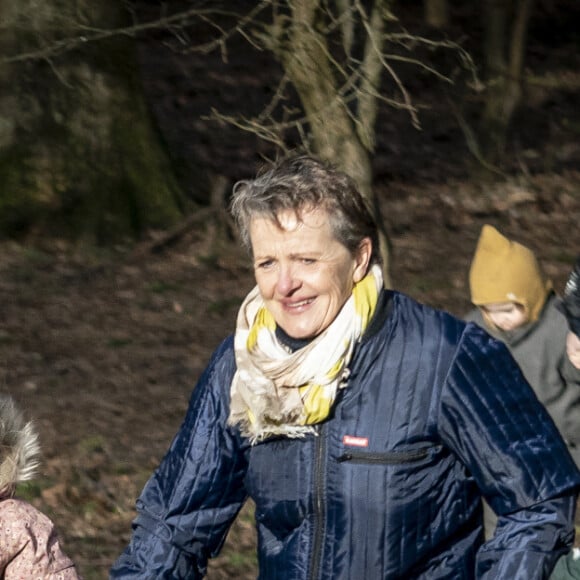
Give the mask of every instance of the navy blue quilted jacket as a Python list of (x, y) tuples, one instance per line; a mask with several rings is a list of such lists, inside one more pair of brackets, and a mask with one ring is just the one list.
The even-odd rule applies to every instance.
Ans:
[[(111, 570), (111, 578), (167, 579), (199, 579), (205, 574), (207, 559), (218, 554), (230, 525), (248, 496), (254, 500), (258, 531), (260, 580), (502, 579), (546, 579), (557, 558), (572, 545), (574, 506), (580, 475), (550, 417), (538, 401), (505, 347), (474, 325), (419, 304), (399, 293), (384, 292), (377, 312), (353, 358), (348, 387), (342, 391), (331, 418), (318, 426), (317, 434), (301, 439), (275, 438), (252, 447), (235, 429), (226, 426), (229, 410), (229, 387), (235, 368), (232, 337), (223, 341), (194, 390), (185, 420), (167, 454), (139, 497), (131, 542)], [(500, 516), (497, 534), (489, 543), (482, 543), (481, 493)]]

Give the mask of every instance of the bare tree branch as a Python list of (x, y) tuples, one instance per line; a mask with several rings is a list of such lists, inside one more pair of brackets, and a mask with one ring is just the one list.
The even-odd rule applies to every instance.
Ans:
[[(380, 83), (383, 69), (385, 65), (382, 56), (384, 40), (385, 13), (388, 6), (388, 0), (377, 0), (373, 8), (371, 18), (369, 19), (364, 8), (359, 0), (356, 0), (355, 5), (367, 34), (365, 46), (365, 53), (361, 67), (361, 75), (362, 79), (358, 101), (358, 115), (357, 132), (366, 149), (370, 151), (374, 151), (375, 131), (375, 123), (378, 112), (378, 103), (377, 96), (380, 92)], [(419, 124), (415, 113), (411, 110), (411, 115), (415, 123)], [(410, 100), (405, 98), (406, 105), (410, 105)]]
[[(208, 53), (219, 47), (236, 33), (241, 33), (245, 25), (253, 21), (259, 13), (271, 4), (272, 0), (263, 0), (244, 16), (234, 12), (215, 9), (205, 9), (193, 8), (167, 16), (161, 16), (156, 20), (113, 29), (100, 29), (84, 25), (79, 22), (68, 22), (65, 29), (69, 31), (70, 35), (64, 38), (47, 40), (45, 45), (38, 49), (0, 58), (0, 64), (9, 64), (32, 60), (41, 60), (57, 56), (63, 53), (74, 50), (90, 42), (96, 42), (120, 36), (126, 36), (133, 37), (144, 32), (163, 29), (182, 32), (189, 25), (197, 19), (210, 23), (219, 30), (219, 36), (211, 41), (188, 48), (190, 52)], [(236, 24), (228, 30), (222, 30), (216, 23), (216, 19), (226, 17), (236, 19)], [(7, 29), (4, 25), (0, 30)]]

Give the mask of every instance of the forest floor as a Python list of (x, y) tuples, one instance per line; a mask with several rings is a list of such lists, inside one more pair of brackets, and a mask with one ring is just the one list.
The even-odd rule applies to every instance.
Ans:
[[(252, 271), (236, 246), (216, 254), (216, 232), (211, 223), (187, 230), (176, 242), (153, 252), (150, 245), (160, 233), (152, 233), (137, 249), (128, 245), (97, 251), (50, 240), (39, 246), (5, 241), (0, 244), (0, 391), (12, 394), (30, 418), (34, 418), (42, 439), (43, 463), (40, 479), (20, 490), (31, 502), (54, 518), (67, 551), (87, 580), (106, 578), (109, 567), (127, 544), (136, 496), (166, 450), (185, 413), (189, 396), (213, 349), (233, 328), (238, 305), (253, 285)], [(469, 309), (468, 268), (482, 224), (489, 223), (534, 250), (560, 293), (576, 254), (580, 253), (580, 171), (578, 94), (562, 94), (530, 102), (523, 111), (526, 145), (521, 149), (520, 168), (486, 189), (468, 179), (466, 144), (452, 117), (426, 108), (422, 132), (417, 132), (401, 114), (385, 116), (381, 125), (379, 150), (375, 159), (375, 183), (393, 247), (392, 275), (394, 287), (425, 303), (461, 316)], [(237, 53), (232, 72), (219, 62), (202, 63), (202, 57), (163, 52), (152, 39), (141, 46), (145, 86), (164, 136), (175, 156), (194, 157), (210, 171), (232, 180), (253, 175), (262, 149), (253, 139), (200, 118), (216, 101), (234, 105), (269, 84), (267, 79), (258, 80)], [(256, 578), (252, 516), (249, 505), (237, 520), (220, 555), (211, 565), (208, 579)]]

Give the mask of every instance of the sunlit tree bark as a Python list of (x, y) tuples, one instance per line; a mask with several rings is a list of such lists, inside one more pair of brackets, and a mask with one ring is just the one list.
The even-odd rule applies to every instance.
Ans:
[[(82, 39), (98, 30), (118, 28), (127, 22), (124, 4), (115, 0), (17, 0), (0, 0), (0, 51), (5, 61), (0, 67), (0, 234), (7, 235), (55, 232), (61, 235), (101, 243), (127, 236), (136, 236), (145, 228), (166, 226), (180, 217), (184, 202), (158, 135), (153, 127), (141, 91), (132, 38), (120, 36), (82, 45)], [(67, 38), (77, 38), (77, 48), (66, 50)]]

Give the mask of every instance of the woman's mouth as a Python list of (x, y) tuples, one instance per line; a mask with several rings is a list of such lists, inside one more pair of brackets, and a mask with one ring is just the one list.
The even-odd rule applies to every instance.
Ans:
[(308, 298), (310, 299), (306, 299), (298, 301), (294, 301), (290, 302), (288, 301), (283, 302), (283, 305), (285, 309), (290, 310), (297, 310), (305, 307), (309, 305), (313, 302), (314, 302), (314, 298)]

